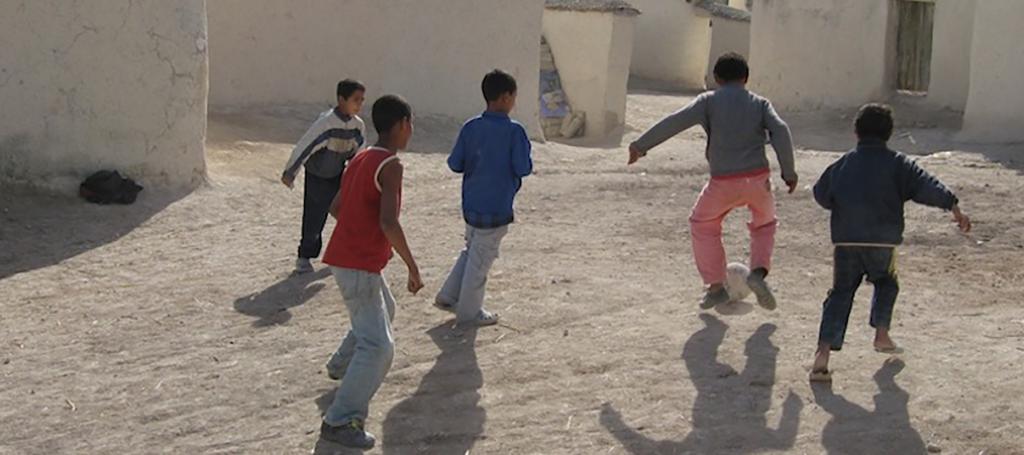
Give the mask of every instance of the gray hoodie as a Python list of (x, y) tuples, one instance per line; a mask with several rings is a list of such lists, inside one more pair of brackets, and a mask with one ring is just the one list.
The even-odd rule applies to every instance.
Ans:
[(670, 115), (652, 127), (633, 143), (632, 147), (644, 153), (686, 129), (699, 124), (703, 127), (708, 137), (706, 152), (712, 177), (725, 177), (770, 169), (764, 146), (769, 138), (776, 152), (784, 181), (791, 182), (797, 179), (791, 135), (788, 126), (779, 116), (769, 101), (747, 90), (742, 85), (730, 84), (697, 96), (689, 105)]

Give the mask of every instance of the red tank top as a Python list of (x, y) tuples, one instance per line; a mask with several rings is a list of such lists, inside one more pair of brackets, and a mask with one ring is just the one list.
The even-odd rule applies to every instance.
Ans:
[[(395, 153), (382, 148), (370, 147), (360, 152), (352, 158), (344, 172), (340, 190), (340, 206), (337, 222), (322, 261), (330, 266), (380, 273), (392, 257), (392, 249), (380, 226), (381, 189), (379, 177), (382, 168), (388, 163), (398, 158)], [(399, 192), (399, 204), (402, 196)]]

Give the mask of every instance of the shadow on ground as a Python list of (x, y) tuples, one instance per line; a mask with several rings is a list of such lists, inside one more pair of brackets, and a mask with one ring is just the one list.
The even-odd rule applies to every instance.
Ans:
[(620, 413), (609, 403), (603, 404), (599, 422), (631, 453), (638, 455), (697, 453), (754, 453), (760, 451), (784, 451), (794, 446), (803, 402), (791, 391), (783, 404), (781, 420), (777, 428), (770, 428), (765, 415), (771, 407), (778, 349), (769, 339), (777, 328), (771, 324), (764, 324), (747, 340), (745, 352), (748, 361), (741, 373), (717, 360), (718, 349), (724, 339), (728, 326), (714, 316), (703, 313), (704, 328), (697, 332), (685, 343), (682, 357), (697, 391), (692, 414), (692, 429), (682, 441), (654, 440), (642, 434), (643, 427), (635, 428), (625, 423)]
[(234, 308), (237, 312), (257, 318), (252, 324), (256, 327), (262, 327), (285, 324), (293, 317), (288, 309), (303, 305), (318, 294), (327, 284), (319, 282), (330, 275), (329, 269), (324, 268), (315, 272), (302, 274), (292, 274), (259, 292), (235, 299)]
[(926, 453), (926, 446), (918, 432), (911, 425), (908, 410), (909, 394), (895, 383), (895, 377), (904, 367), (903, 362), (897, 359), (890, 359), (875, 373), (874, 379), (878, 387), (878, 392), (874, 397), (874, 410), (870, 411), (833, 392), (829, 384), (813, 384), (812, 388), (816, 403), (833, 416), (825, 426), (822, 433), (822, 442), (828, 454), (881, 453), (903, 454)]
[[(478, 365), (475, 351), (476, 329), (457, 331), (451, 329), (452, 323), (447, 322), (428, 331), (428, 335), (441, 351), (433, 366), (422, 378), (414, 393), (394, 406), (388, 413), (382, 425), (384, 431), (378, 437), (378, 446), (382, 448), (384, 454), (412, 454), (429, 453), (460, 454), (471, 453), (476, 441), (482, 439), (487, 415), (479, 403), (483, 377)], [(337, 387), (323, 392), (315, 401), (322, 415), (333, 402)], [(333, 444), (318, 440), (314, 454), (350, 453)]]
[(120, 239), (170, 205), (188, 195), (187, 192), (160, 194), (154, 189), (145, 188), (134, 205), (100, 205), (89, 203), (76, 197), (56, 195), (23, 187), (6, 187), (0, 187), (0, 280), (16, 274), (50, 266)]
[(447, 453), (458, 454), (470, 453), (477, 440), (483, 438), (484, 426), (487, 416), (486, 410), (480, 406), (480, 390), (483, 385), (483, 376), (478, 364), (475, 351), (476, 329), (453, 331), (451, 321), (427, 331), (431, 338), (441, 351), (432, 367), (423, 377), (414, 393), (391, 409), (383, 423), (383, 454)]

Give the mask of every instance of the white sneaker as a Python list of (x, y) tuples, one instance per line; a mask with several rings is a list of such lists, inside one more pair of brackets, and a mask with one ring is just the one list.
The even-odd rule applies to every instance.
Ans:
[(492, 313), (486, 310), (481, 309), (480, 314), (479, 312), (476, 320), (477, 326), (482, 327), (494, 325), (498, 324), (500, 317), (497, 313)]
[(314, 268), (310, 259), (308, 258), (298, 258), (296, 261), (294, 273), (299, 274), (309, 273), (314, 271)]

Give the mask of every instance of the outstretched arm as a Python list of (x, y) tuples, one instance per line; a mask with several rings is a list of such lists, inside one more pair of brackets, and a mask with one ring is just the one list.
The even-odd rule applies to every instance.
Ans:
[(706, 117), (707, 96), (699, 96), (688, 105), (665, 118), (649, 129), (629, 146), (630, 157), (628, 163), (632, 164), (644, 156), (648, 151), (679, 133), (702, 122)]
[(943, 209), (952, 212), (954, 219), (961, 231), (968, 232), (973, 228), (969, 217), (962, 213), (959, 207), (959, 200), (949, 189), (933, 176), (907, 157), (902, 157), (903, 161), (901, 172), (901, 188), (904, 200), (912, 200), (917, 203)]

